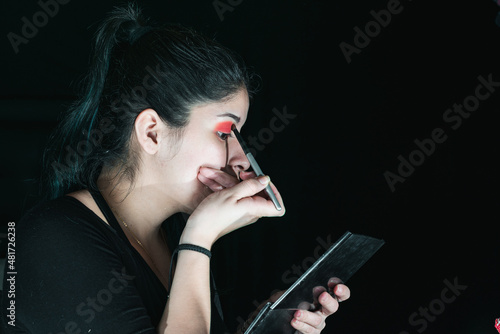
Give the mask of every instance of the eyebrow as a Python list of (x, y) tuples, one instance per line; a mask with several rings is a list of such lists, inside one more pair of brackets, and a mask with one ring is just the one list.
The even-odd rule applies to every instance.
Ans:
[(217, 117), (228, 117), (232, 118), (237, 122), (235, 123), (239, 123), (241, 119), (241, 118), (235, 115), (236, 114), (228, 113), (225, 113), (217, 115)]

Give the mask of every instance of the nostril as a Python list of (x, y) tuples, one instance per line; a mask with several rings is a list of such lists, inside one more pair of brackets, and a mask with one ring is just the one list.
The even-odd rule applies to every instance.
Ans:
[(239, 174), (243, 171), (244, 171), (244, 169), (241, 165), (237, 165), (233, 167), (234, 172), (237, 177), (239, 178)]

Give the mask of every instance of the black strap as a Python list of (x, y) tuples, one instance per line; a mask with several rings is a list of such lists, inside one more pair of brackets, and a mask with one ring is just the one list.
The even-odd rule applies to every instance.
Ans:
[(127, 244), (129, 241), (116, 218), (108, 204), (102, 195), (100, 191), (89, 191), (93, 198), (96, 203), (110, 225), (120, 236)]

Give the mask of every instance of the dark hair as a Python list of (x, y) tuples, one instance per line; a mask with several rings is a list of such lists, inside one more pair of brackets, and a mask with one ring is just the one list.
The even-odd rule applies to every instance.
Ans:
[(244, 87), (252, 96), (251, 78), (240, 57), (215, 41), (200, 34), (191, 29), (175, 24), (152, 26), (141, 16), (141, 12), (134, 3), (123, 7), (115, 8), (100, 26), (96, 34), (90, 69), (84, 83), (83, 95), (70, 107), (68, 115), (64, 118), (50, 140), (44, 155), (44, 175), (48, 189), (46, 195), (50, 198), (55, 198), (67, 192), (85, 188), (96, 189), (96, 180), (103, 166), (119, 167), (122, 175), (133, 181), (137, 162), (130, 150), (129, 143), (136, 116), (144, 109), (153, 108), (167, 125), (180, 135), (184, 126), (188, 123), (191, 109), (195, 104), (219, 101), (231, 96)]

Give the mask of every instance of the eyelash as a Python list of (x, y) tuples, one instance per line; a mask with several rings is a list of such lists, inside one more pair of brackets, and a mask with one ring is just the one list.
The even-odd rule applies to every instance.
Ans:
[(226, 133), (219, 131), (217, 131), (217, 135), (221, 140), (226, 141), (228, 137), (232, 137), (231, 133)]

